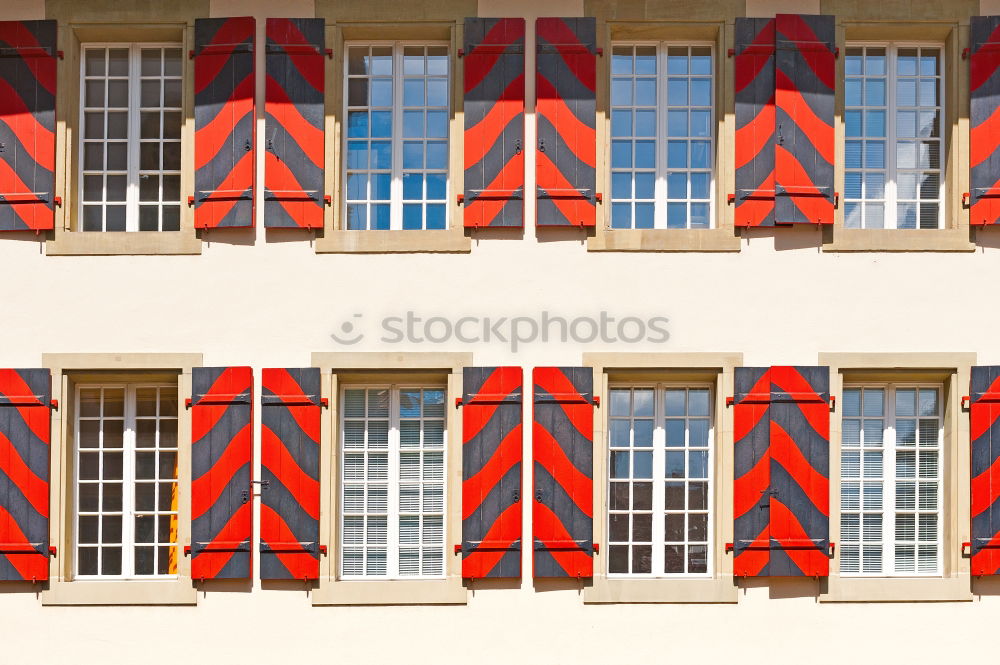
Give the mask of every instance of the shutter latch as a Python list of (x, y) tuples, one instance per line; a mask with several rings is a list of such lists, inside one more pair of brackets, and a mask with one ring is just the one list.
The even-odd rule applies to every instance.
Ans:
[(259, 484), (262, 490), (269, 489), (270, 481), (268, 480), (251, 480), (249, 489), (242, 490), (241, 495), (243, 505), (250, 500), (254, 484)]

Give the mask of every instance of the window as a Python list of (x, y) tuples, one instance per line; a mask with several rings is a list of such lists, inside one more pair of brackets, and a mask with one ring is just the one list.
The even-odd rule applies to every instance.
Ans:
[(342, 392), (341, 462), (342, 476), (341, 579), (441, 578), (444, 574), (445, 441), (445, 387), (351, 386)]
[(941, 445), (942, 435), (940, 386), (889, 385), (845, 387), (842, 428), (841, 473), (841, 575), (941, 575), (941, 556)]
[(347, 159), (345, 228), (349, 230), (446, 229), (449, 102), (449, 66), (447, 45), (388, 44), (347, 45), (346, 74)]
[(941, 48), (928, 46), (858, 45), (848, 47), (845, 62), (845, 227), (852, 228), (938, 229), (942, 227), (943, 201), (942, 155), (943, 81)]
[(711, 227), (713, 127), (713, 67), (711, 46), (678, 46), (662, 43), (647, 45), (617, 45), (613, 47), (611, 74), (611, 229), (695, 229)]
[(711, 392), (708, 387), (661, 385), (652, 386), (612, 386), (610, 390), (609, 439), (610, 455), (608, 501), (608, 574), (613, 575), (710, 575), (711, 515), (710, 511), (712, 454)]
[(176, 231), (180, 229), (180, 183), (182, 104), (182, 51), (178, 45), (133, 44), (99, 45), (83, 45), (81, 93), (81, 170), (82, 194), (78, 229), (85, 231)]
[(76, 388), (75, 449), (76, 484), (75, 507), (76, 578), (133, 578), (177, 576), (177, 531), (178, 474), (177, 459), (177, 386), (137, 384), (85, 385)]

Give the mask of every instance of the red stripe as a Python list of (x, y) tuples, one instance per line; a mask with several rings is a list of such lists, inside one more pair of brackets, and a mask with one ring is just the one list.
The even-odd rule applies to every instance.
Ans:
[[(210, 387), (203, 395), (195, 400), (208, 399), (231, 396), (252, 390), (252, 370), (248, 367), (228, 367), (223, 370)], [(195, 403), (192, 415), (192, 442), (197, 443), (214, 427), (217, 422), (225, 413), (227, 405), (223, 404), (201, 404)]]
[(773, 197), (774, 181), (774, 172), (772, 171), (759, 185), (759, 190), (771, 190), (768, 194), (772, 198), (761, 198), (738, 200), (736, 204), (734, 225), (739, 226), (759, 226), (774, 209), (775, 203)]
[[(771, 383), (778, 387), (781, 391), (798, 396), (796, 400), (804, 416), (814, 430), (825, 439), (829, 440), (829, 413), (826, 399), (818, 393), (812, 385), (793, 366), (774, 366), (771, 370)], [(804, 405), (810, 403), (819, 408), (807, 409)]]
[[(536, 154), (536, 184), (539, 189), (548, 190), (571, 190), (576, 188), (574, 184), (569, 182), (549, 157), (547, 153), (540, 152)], [(551, 200), (568, 223), (573, 225), (588, 226), (595, 224), (595, 213), (594, 208), (587, 199), (574, 199), (552, 198)]]
[(996, 106), (987, 119), (970, 129), (970, 167), (975, 167), (990, 158), (1000, 144), (1000, 106)]
[[(749, 53), (743, 52), (736, 56), (734, 65), (735, 91), (739, 92), (750, 85), (764, 67), (771, 59), (774, 53), (775, 37), (775, 23), (773, 19), (767, 22), (751, 43), (752, 48)], [(765, 54), (762, 47), (771, 47)]]
[(986, 402), (984, 403), (973, 403), (970, 408), (970, 439), (974, 442), (987, 433), (997, 419), (1000, 415), (1000, 404)]
[(734, 557), (734, 576), (745, 577), (757, 576), (768, 563), (770, 556), (769, 526), (765, 526), (751, 544), (752, 549), (746, 549)]
[[(275, 191), (302, 192), (303, 188), (285, 161), (280, 159), (270, 151), (265, 151), (265, 183), (268, 189)], [(276, 201), (299, 226), (304, 228), (321, 227), (323, 210), (322, 206), (313, 200), (289, 201), (280, 199)]]
[[(195, 60), (195, 75), (194, 90), (197, 95), (211, 84), (228, 62), (233, 53), (234, 47), (216, 49), (210, 54), (199, 53)], [(253, 17), (239, 17), (227, 19), (216, 32), (208, 43), (202, 46), (229, 44), (242, 44), (248, 40), (252, 43), (254, 39), (255, 23)], [(248, 57), (253, 64), (253, 53), (239, 53), (234, 57)]]
[(16, 549), (21, 551), (0, 556), (5, 558), (24, 580), (47, 580), (49, 567), (48, 557), (36, 551), (13, 517), (1, 503), (0, 505), (0, 542), (5, 543), (5, 549), (12, 550)]
[(811, 223), (820, 224), (833, 224), (833, 204), (831, 200), (824, 196), (811, 180), (807, 172), (791, 152), (779, 145), (775, 145), (775, 169), (777, 183), (782, 186), (793, 187), (800, 191), (805, 190), (806, 193), (790, 195), (791, 200), (799, 210)]
[(1000, 496), (1000, 457), (992, 462), (989, 468), (972, 478), (971, 483), (971, 516), (975, 517), (988, 510)]
[(302, 470), (278, 436), (266, 425), (261, 426), (261, 463), (264, 468), (270, 471), (283, 486), (289, 491), (303, 511), (314, 519), (319, 520), (320, 488), (319, 481), (312, 478)]
[(317, 91), (324, 92), (324, 57), (318, 45), (311, 42), (304, 36), (291, 19), (268, 18), (266, 22), (266, 36), (276, 44), (306, 46), (316, 48), (315, 52), (309, 53), (303, 52), (285, 53), (289, 60), (305, 81)]
[(493, 46), (511, 44), (524, 39), (525, 33), (525, 19), (500, 19), (484, 37), (481, 43), (476, 45), (464, 58), (464, 92), (468, 93), (481, 83), (494, 67), (502, 54), (494, 52), (488, 53), (483, 51), (482, 46)]
[[(524, 155), (523, 151), (512, 156), (493, 180), (486, 186), (481, 194), (487, 194), (492, 191), (516, 189), (524, 186)], [(464, 225), (473, 227), (484, 226), (489, 226), (507, 203), (507, 199), (483, 199), (479, 198), (464, 206)]]
[[(225, 547), (231, 549), (234, 543), (240, 543), (250, 539), (252, 530), (252, 516), (251, 507), (253, 503), (249, 502), (241, 505), (212, 541), (204, 547), (208, 549)], [(209, 551), (196, 554), (192, 560), (192, 570), (191, 575), (193, 579), (211, 579), (216, 577), (236, 552), (213, 552)]]
[[(244, 191), (252, 188), (254, 180), (254, 150), (245, 153), (234, 166), (227, 176), (218, 186), (216, 191)], [(195, 228), (211, 228), (217, 226), (236, 204), (237, 200), (233, 199), (214, 200), (210, 198), (200, 202), (195, 210)], [(253, 216), (243, 226), (253, 227)]]
[(743, 475), (734, 480), (734, 518), (738, 518), (759, 505), (763, 491), (767, 490), (770, 479), (770, 453), (766, 450), (754, 467)]
[(227, 445), (226, 449), (210, 469), (198, 477), (193, 479), (191, 488), (192, 502), (192, 519), (196, 519), (206, 513), (216, 502), (221, 494), (240, 467), (250, 462), (251, 458), (252, 438), (251, 424), (248, 423), (237, 432)]
[(523, 73), (511, 82), (492, 106), (487, 114), (475, 125), (465, 130), (464, 135), (464, 168), (468, 169), (480, 161), (495, 144), (512, 119), (516, 118), (523, 113), (524, 105), (524, 78)]
[(805, 62), (819, 81), (829, 90), (833, 90), (835, 86), (835, 56), (830, 46), (823, 44), (807, 22), (799, 14), (780, 14), (776, 16), (776, 30), (793, 43)]
[(993, 47), (984, 48), (984, 44), (993, 43), (1000, 41), (1000, 26), (996, 26), (984, 43), (979, 45), (971, 55), (969, 71), (970, 83), (970, 90), (975, 91), (990, 79), (998, 66), (1000, 66), (1000, 52)]
[[(820, 472), (812, 467), (792, 438), (778, 423), (771, 421), (769, 454), (770, 458), (783, 467), (822, 515), (829, 516), (829, 479)], [(775, 530), (772, 525), (772, 538)]]
[[(995, 224), (1000, 216), (1000, 201), (994, 198), (980, 198), (970, 207), (970, 225), (979, 226)], [(992, 185), (996, 187), (1000, 186), (1000, 178)]]
[(260, 520), (261, 540), (269, 546), (284, 550), (299, 548), (302, 552), (270, 552), (269, 554), (278, 558), (294, 579), (318, 579), (319, 567), (318, 560), (309, 552), (302, 548), (294, 534), (280, 515), (268, 506), (262, 503), (260, 507)]
[(478, 509), (489, 493), (509, 470), (521, 461), (522, 430), (520, 423), (506, 435), (490, 458), (477, 473), (462, 482), (462, 518), (466, 519)]
[(490, 551), (475, 551), (468, 553), (462, 562), (462, 576), (466, 578), (481, 578), (487, 576), (500, 560), (508, 552), (503, 548), (508, 548), (519, 539), (521, 527), (521, 503), (514, 503), (501, 513), (484, 536), (483, 542), (485, 547), (489, 547)]
[(562, 98), (554, 85), (540, 73), (536, 76), (537, 96), (536, 112), (550, 121), (564, 143), (576, 158), (588, 166), (595, 167), (596, 161), (596, 133), (594, 128), (587, 125), (577, 117)]
[[(561, 369), (552, 367), (536, 367), (533, 371), (533, 384), (550, 395), (569, 395), (569, 399), (581, 402), (580, 404), (560, 404), (567, 417), (577, 430), (586, 438), (593, 439), (593, 414), (591, 405), (585, 396), (581, 395), (577, 388)], [(574, 406), (584, 407), (582, 409), (568, 408)]]
[(752, 402), (746, 401), (748, 397), (739, 397), (734, 409), (734, 441), (738, 442), (750, 433), (767, 411), (770, 395), (770, 370), (765, 370), (746, 394), (752, 395), (754, 400), (765, 399), (763, 403), (758, 401)]
[[(540, 542), (545, 548), (565, 548), (578, 546), (559, 519), (548, 506), (540, 502), (534, 502), (533, 507), (533, 529), (534, 539)], [(593, 563), (589, 552), (581, 550), (573, 550), (555, 551), (547, 551), (562, 568), (568, 577), (590, 577), (593, 573)], [(552, 534), (548, 538), (541, 534)]]
[(533, 429), (533, 461), (539, 464), (549, 472), (553, 478), (563, 489), (576, 506), (588, 517), (593, 517), (593, 480), (583, 471), (577, 468), (562, 449), (557, 440), (540, 424), (535, 421)]
[(0, 121), (9, 126), (11, 132), (15, 135), (36, 164), (47, 171), (54, 171), (55, 136), (53, 132), (40, 124), (30, 109), (7, 80), (0, 78)]
[[(41, 402), (19, 372), (13, 369), (0, 369), (0, 393), (8, 402), (19, 405), (15, 407), (27, 427), (38, 439), (47, 444), (50, 442), (50, 413), (48, 407)], [(43, 406), (47, 408), (37, 408)]]
[(47, 481), (39, 477), (27, 466), (10, 441), (4, 434), (0, 431), (0, 471), (6, 474), (36, 511), (43, 517), (48, 518), (49, 514), (49, 485)]
[(834, 144), (835, 140), (833, 127), (817, 116), (800, 92), (795, 87), (794, 83), (780, 69), (776, 74), (777, 83), (776, 102), (777, 106), (786, 112), (796, 126), (805, 136), (821, 158), (831, 165), (834, 164), (835, 158)]
[[(34, 55), (22, 58), (23, 63), (31, 70), (35, 80), (46, 90), (55, 96), (56, 90), (56, 54), (51, 52), (43, 57)], [(33, 33), (26, 27), (22, 21), (5, 21), (0, 23), (0, 41), (5, 42), (12, 48), (19, 49), (33, 49), (45, 48), (39, 42)]]
[[(48, 204), (35, 197), (38, 203), (20, 203), (10, 206), (26, 226), (31, 230), (51, 230), (54, 226), (54, 210), (49, 208)], [(3, 193), (16, 194), (31, 194), (33, 190), (25, 184), (7, 161), (0, 159), (0, 189)]]
[(477, 402), (477, 395), (500, 395), (509, 396), (522, 386), (521, 367), (498, 367), (489, 376), (465, 405), (465, 413), (469, 414), (469, 407), (473, 407), (476, 418), (463, 417), (463, 442), (468, 442), (477, 435), (493, 416), (500, 404), (495, 402), (485, 403)]
[(759, 155), (774, 135), (776, 117), (774, 96), (762, 107), (752, 121), (737, 129), (735, 135), (735, 168), (741, 168)]
[[(234, 89), (225, 104), (211, 121), (196, 130), (195, 135), (195, 168), (200, 169), (211, 161), (226, 145), (235, 127), (246, 115), (253, 112), (254, 80), (254, 74), (250, 72)], [(242, 150), (242, 145), (237, 147)]]
[(313, 164), (322, 170), (324, 163), (324, 133), (322, 128), (318, 128), (309, 123), (301, 114), (299, 110), (279, 83), (270, 76), (266, 76), (266, 98), (265, 111), (275, 118)]
[[(574, 31), (560, 18), (538, 18), (536, 24), (537, 39), (546, 41), (550, 45), (554, 46), (565, 65), (573, 74), (588, 90), (595, 91), (596, 71), (596, 54), (588, 52), (581, 54), (580, 49), (584, 46)], [(541, 102), (541, 93), (537, 97)]]
[[(283, 400), (287, 397), (303, 400), (311, 399), (291, 374), (285, 368), (264, 368), (262, 372), (262, 381), (263, 389), (272, 393), (271, 398), (279, 398)], [(284, 405), (299, 427), (308, 437), (318, 444), (320, 437), (320, 408), (319, 404), (305, 405)]]
[(827, 576), (829, 572), (829, 559), (826, 553), (818, 548), (810, 549), (800, 549), (805, 541), (811, 540), (793, 513), (779, 500), (773, 497), (770, 501), (770, 517), (771, 523), (770, 538), (777, 541), (782, 546), (782, 550), (795, 564), (805, 576)]

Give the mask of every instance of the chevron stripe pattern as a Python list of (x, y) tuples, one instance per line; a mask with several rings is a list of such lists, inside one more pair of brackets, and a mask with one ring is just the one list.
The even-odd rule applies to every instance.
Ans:
[(0, 369), (0, 581), (43, 581), (49, 579), (49, 487), (51, 378), (49, 369)]
[(191, 403), (192, 437), (192, 579), (245, 579), (251, 576), (250, 540), (252, 535), (251, 470), (253, 442), (252, 429), (252, 372), (250, 367), (227, 367), (207, 368), (195, 367), (192, 374), (193, 396)]
[(776, 77), (775, 105), (776, 109), (775, 175), (775, 222), (779, 224), (833, 224), (834, 151), (835, 21), (832, 15), (808, 15), (778, 14), (775, 20), (776, 53), (775, 57)]
[(322, 228), (324, 208), (324, 110), (325, 19), (320, 18), (299, 18), (293, 19), (267, 18), (266, 26), (265, 134), (266, 138), (264, 210), (264, 226), (271, 228)]
[(522, 429), (523, 375), (520, 367), (468, 367), (463, 370), (463, 409), (462, 562), (462, 575), (466, 578), (519, 578), (521, 574), (522, 523), (520, 498), (522, 493)]
[(1000, 421), (1000, 366), (980, 366), (972, 368), (970, 396), (971, 480), (971, 575), (1000, 575)]
[(971, 176), (970, 225), (990, 225), (1000, 223), (1000, 74), (997, 70), (1000, 65), (1000, 16), (972, 16), (970, 20), (970, 158)]
[(262, 480), (266, 484), (262, 492), (260, 528), (261, 534), (261, 579), (295, 579), (310, 580), (319, 578), (320, 439), (321, 407), (319, 368), (303, 368), (297, 369), (269, 368), (263, 370), (262, 380), (261, 445)]
[(0, 231), (38, 231), (54, 229), (56, 57), (56, 40), (57, 28), (55, 20), (0, 22), (0, 145), (4, 146), (0, 154)]
[(735, 24), (735, 53), (734, 72), (736, 129), (735, 138), (735, 226), (774, 226), (775, 116), (775, 19), (737, 17)]
[(255, 35), (255, 22), (252, 17), (195, 19), (194, 80), (195, 102), (195, 191), (193, 199), (195, 229), (252, 227), (254, 223), (253, 206), (254, 170), (254, 65), (253, 42)]
[(593, 576), (593, 372), (591, 368), (577, 367), (564, 368), (538, 367), (533, 370), (533, 518), (534, 578), (563, 577), (580, 578)]
[(522, 227), (524, 203), (524, 160), (525, 20), (514, 18), (466, 18), (464, 26), (464, 123), (464, 227)]
[(734, 576), (827, 576), (829, 572), (829, 370), (825, 367), (800, 367), (776, 366), (769, 368), (737, 368), (735, 378), (734, 419)]
[(596, 19), (592, 17), (577, 18), (539, 18), (536, 22), (536, 108), (538, 143), (536, 157), (537, 211), (536, 225), (541, 226), (574, 226), (591, 227), (596, 225), (596, 86)]

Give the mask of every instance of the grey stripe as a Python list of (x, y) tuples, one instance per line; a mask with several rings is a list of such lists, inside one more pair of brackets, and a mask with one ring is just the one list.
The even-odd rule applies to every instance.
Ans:
[(250, 405), (233, 404), (226, 407), (225, 412), (203, 438), (192, 443), (192, 478), (197, 479), (209, 471), (220, 459), (239, 432), (250, 425), (251, 409)]
[(25, 497), (21, 489), (0, 469), (0, 503), (11, 515), (18, 527), (30, 542), (41, 542), (41, 552), (47, 552), (48, 536), (48, 519), (38, 512)]
[(548, 507), (558, 518), (572, 540), (592, 542), (593, 519), (585, 514), (576, 504), (567, 492), (541, 464), (535, 462), (533, 466), (534, 474), (534, 489), (532, 500), (538, 501), (540, 492), (541, 502)]
[[(16, 407), (6, 406), (0, 406), (0, 433), (8, 439), (19, 457), (34, 474), (47, 483), (49, 479), (50, 455), (50, 447), (46, 442), (37, 437), (24, 420)], [(44, 411), (47, 417), (49, 413), (48, 407), (36, 406), (25, 408)]]
[(287, 407), (265, 404), (262, 408), (262, 426), (267, 427), (278, 439), (280, 443), (288, 452), (302, 472), (314, 480), (319, 481), (320, 453), (320, 445), (303, 431), (289, 411)]
[[(319, 522), (308, 515), (293, 495), (270, 470), (263, 468), (261, 474), (261, 479), (267, 482), (267, 486), (261, 489), (261, 499), (263, 504), (276, 512), (285, 522), (299, 543), (312, 543), (313, 553), (318, 559)], [(262, 539), (261, 546), (261, 552), (265, 546)]]
[(214, 541), (233, 516), (243, 505), (243, 491), (250, 492), (250, 466), (248, 462), (238, 468), (210, 508), (198, 518), (192, 520), (192, 543), (208, 543)]
[(490, 490), (475, 511), (462, 521), (463, 548), (470, 548), (475, 547), (474, 543), (481, 541), (503, 512), (515, 503), (515, 493), (519, 498), (521, 494), (521, 463), (519, 462), (508, 470)]

